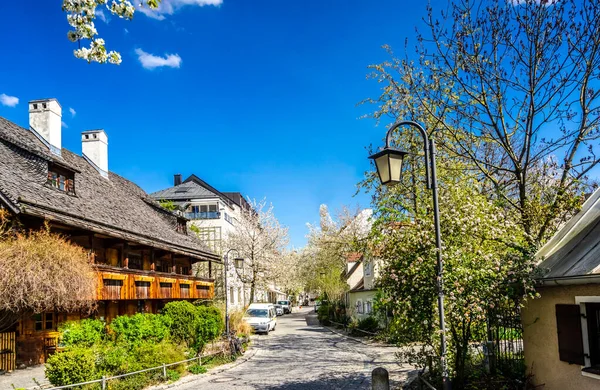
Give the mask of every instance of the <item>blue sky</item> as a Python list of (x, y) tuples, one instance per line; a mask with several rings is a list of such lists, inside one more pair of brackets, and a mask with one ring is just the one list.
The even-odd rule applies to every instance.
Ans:
[[(318, 221), (318, 206), (325, 202), (332, 210), (344, 205), (369, 207), (369, 195), (352, 196), (368, 165), (365, 145), (380, 144), (386, 130), (369, 119), (358, 119), (372, 108), (355, 106), (364, 98), (377, 96), (380, 87), (374, 80), (366, 80), (367, 66), (388, 59), (380, 45), (389, 44), (400, 52), (407, 37), (414, 44), (414, 28), (425, 14), (425, 2), (362, 0), (299, 1), (287, 0), (223, 0), (219, 6), (197, 6), (203, 0), (170, 0), (165, 13), (150, 18), (139, 11), (131, 22), (108, 16), (107, 23), (97, 20), (97, 27), (108, 48), (120, 51), (124, 60), (120, 66), (89, 64), (72, 56), (75, 45), (67, 40), (68, 25), (59, 0), (1, 1), (0, 5), (0, 95), (18, 98), (18, 104), (7, 98), (0, 106), (0, 115), (26, 127), (28, 123), (27, 100), (55, 96), (63, 106), (63, 146), (80, 154), (80, 131), (103, 127), (109, 136), (109, 168), (151, 192), (171, 186), (173, 173), (195, 174), (222, 191), (239, 191), (253, 198), (266, 198), (274, 204), (278, 219), (290, 229), (291, 245), (301, 246), (305, 244), (306, 223)], [(143, 67), (161, 63), (167, 65), (150, 69)]]

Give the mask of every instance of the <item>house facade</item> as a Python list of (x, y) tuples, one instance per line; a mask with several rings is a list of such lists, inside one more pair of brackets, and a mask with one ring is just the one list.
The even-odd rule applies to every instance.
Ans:
[[(151, 194), (157, 200), (171, 202), (180, 209), (188, 220), (188, 228), (194, 231), (201, 240), (217, 254), (224, 256), (230, 248), (225, 245), (228, 234), (234, 232), (236, 224), (242, 217), (242, 210), (249, 210), (251, 206), (240, 192), (221, 192), (194, 174), (182, 181), (181, 175), (177, 173), (174, 177), (174, 186)], [(228, 271), (227, 288), (225, 295), (232, 309), (241, 309), (249, 304), (250, 294), (250, 286), (243, 283), (234, 266), (234, 262), (230, 260)], [(254, 301), (259, 302), (271, 302), (275, 300), (275, 290), (274, 285), (271, 289), (256, 289)], [(222, 290), (221, 277), (216, 287)], [(230, 256), (232, 260), (237, 254), (233, 250)]]
[[(92, 315), (108, 322), (116, 316), (144, 312), (157, 312), (169, 301), (183, 299), (187, 300), (212, 299), (214, 295), (213, 263), (221, 263), (220, 257), (187, 231), (187, 220), (165, 209), (134, 183), (110, 171), (108, 167), (108, 137), (103, 130), (86, 131), (81, 134), (82, 155), (61, 148), (61, 106), (55, 98), (29, 102), (29, 130), (0, 117), (0, 206), (8, 210), (27, 229), (37, 229), (47, 223), (51, 230), (88, 250), (97, 272), (97, 291), (98, 309)], [(16, 338), (16, 363), (33, 364), (43, 363), (48, 355), (57, 349), (57, 328), (61, 322), (81, 318), (81, 313), (45, 312), (22, 320), (11, 329)], [(206, 272), (198, 274), (193, 272), (195, 264), (204, 264)]]
[(533, 375), (533, 384), (542, 386), (544, 390), (563, 389), (600, 389), (600, 193), (597, 189), (586, 201), (579, 212), (563, 226), (547, 244), (543, 246), (537, 254), (541, 262), (537, 265), (541, 274), (538, 280), (538, 291), (541, 297), (526, 302), (521, 315), (523, 327), (523, 340), (526, 365)]
[(348, 257), (347, 262), (346, 281), (348, 285), (349, 289), (346, 294), (346, 301), (347, 315), (352, 318), (359, 320), (375, 315), (373, 308), (377, 292), (375, 285), (378, 270), (378, 265), (377, 261), (365, 259), (363, 255), (359, 253), (351, 253)]

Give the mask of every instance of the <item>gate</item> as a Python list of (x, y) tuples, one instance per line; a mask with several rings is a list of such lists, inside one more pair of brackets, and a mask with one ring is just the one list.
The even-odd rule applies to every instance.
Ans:
[(0, 333), (0, 369), (9, 372), (14, 371), (15, 369), (16, 356), (15, 345), (16, 336), (15, 332), (7, 332), (3, 333)]

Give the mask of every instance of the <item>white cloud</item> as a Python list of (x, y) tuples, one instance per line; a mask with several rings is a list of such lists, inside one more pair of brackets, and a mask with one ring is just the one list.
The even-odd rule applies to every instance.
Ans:
[(18, 98), (14, 96), (10, 96), (3, 93), (1, 94), (0, 95), (0, 103), (5, 106), (11, 107), (15, 107), (19, 102), (19, 98)]
[(109, 19), (108, 18), (102, 9), (97, 8), (95, 11), (95, 16), (102, 21), (107, 24), (109, 23)]
[(149, 69), (154, 69), (158, 67), (164, 67), (179, 68), (182, 61), (181, 57), (177, 54), (165, 54), (164, 57), (152, 55), (152, 54), (144, 52), (143, 50), (138, 48), (139, 49), (135, 49), (135, 53), (138, 55), (138, 59), (144, 68)]
[(71, 107), (69, 109), (70, 114), (71, 112), (71, 114), (73, 118), (76, 114), (76, 110)]
[(63, 121), (61, 121), (61, 126), (64, 128), (68, 128), (68, 125)]
[(138, 11), (153, 19), (162, 20), (166, 19), (166, 15), (172, 15), (181, 8), (187, 6), (220, 6), (223, 2), (223, 0), (162, 0), (157, 10), (153, 10), (146, 6), (139, 6)]

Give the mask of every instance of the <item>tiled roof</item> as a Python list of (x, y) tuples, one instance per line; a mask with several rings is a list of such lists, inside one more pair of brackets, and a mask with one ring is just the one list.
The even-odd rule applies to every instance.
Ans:
[(225, 203), (231, 207), (234, 201), (195, 175), (192, 175), (180, 184), (166, 189), (155, 192), (149, 195), (158, 200), (171, 200), (180, 203), (193, 199), (197, 199), (220, 198)]
[(586, 201), (579, 212), (568, 221), (538, 252), (536, 256), (542, 261), (537, 267), (542, 273), (542, 279), (565, 278), (589, 275), (600, 274), (600, 190), (596, 190)]
[[(0, 117), (0, 201), (8, 202), (23, 213), (39, 216), (66, 224), (152, 246), (202, 259), (219, 261), (219, 257), (213, 253), (199, 240), (194, 237), (176, 232), (177, 216), (164, 209), (138, 186), (125, 178), (110, 172), (108, 180), (104, 177), (82, 157), (62, 148), (60, 157), (52, 154), (34, 133)], [(75, 172), (75, 197), (46, 185), (49, 161), (68, 167)]]

